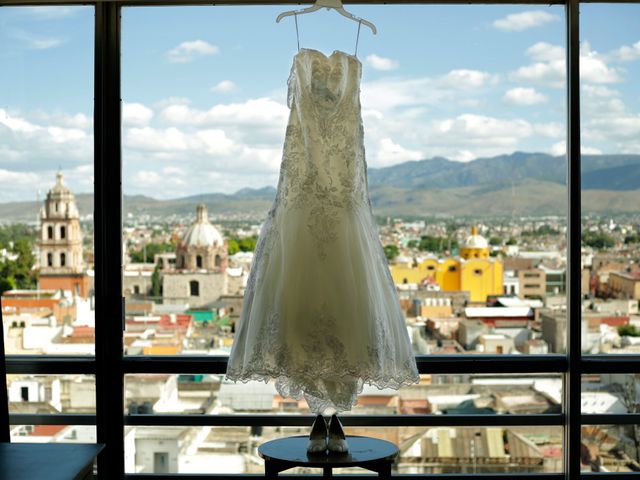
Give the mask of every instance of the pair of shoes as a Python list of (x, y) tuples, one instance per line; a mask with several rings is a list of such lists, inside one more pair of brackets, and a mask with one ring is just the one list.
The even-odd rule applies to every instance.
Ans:
[(328, 427), (323, 415), (318, 414), (312, 427), (307, 448), (307, 452), (312, 453), (323, 452), (329, 449), (329, 452), (344, 453), (348, 451), (348, 447), (341, 423), (335, 414), (331, 417)]

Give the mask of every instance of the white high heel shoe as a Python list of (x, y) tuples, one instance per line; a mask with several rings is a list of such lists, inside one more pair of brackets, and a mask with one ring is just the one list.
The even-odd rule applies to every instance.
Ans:
[(343, 453), (348, 452), (348, 446), (345, 435), (343, 430), (342, 425), (335, 413), (331, 418), (329, 425), (327, 447), (330, 452), (339, 453)]
[(314, 422), (309, 436), (309, 440), (307, 448), (308, 453), (324, 452), (327, 448), (327, 426), (323, 416), (318, 414)]

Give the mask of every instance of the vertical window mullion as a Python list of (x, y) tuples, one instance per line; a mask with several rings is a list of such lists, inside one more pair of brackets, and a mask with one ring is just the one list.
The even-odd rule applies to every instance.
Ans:
[(566, 8), (567, 96), (567, 164), (568, 170), (567, 179), (568, 201), (568, 247), (567, 256), (569, 272), (567, 294), (567, 344), (568, 366), (564, 387), (565, 425), (564, 466), (566, 479), (578, 478), (580, 474), (580, 452), (581, 432), (580, 415), (581, 375), (580, 371), (581, 349), (581, 198), (580, 165), (580, 99), (579, 90), (580, 86), (579, 71), (579, 0), (567, 0)]
[(96, 417), (98, 442), (107, 445), (98, 458), (99, 477), (107, 479), (117, 479), (124, 477), (123, 344), (124, 307), (122, 296), (121, 264), (122, 260), (122, 234), (121, 213), (122, 209), (121, 174), (122, 168), (121, 147), (120, 46), (120, 4), (116, 2), (98, 2), (95, 6), (95, 52), (94, 133), (95, 189), (94, 198), (95, 248), (96, 332)]

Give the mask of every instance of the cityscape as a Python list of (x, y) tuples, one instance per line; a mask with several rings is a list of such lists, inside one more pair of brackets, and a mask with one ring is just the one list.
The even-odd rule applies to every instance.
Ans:
[[(566, 343), (566, 218), (561, 216), (502, 218), (405, 218), (378, 216), (380, 237), (416, 354), (507, 355), (565, 353)], [(123, 295), (126, 300), (125, 354), (130, 355), (229, 355), (262, 220), (223, 215), (213, 219), (206, 204), (193, 202), (189, 213), (164, 221), (128, 214), (124, 222)], [(91, 355), (94, 351), (95, 310), (91, 212), (81, 212), (60, 170), (40, 206), (38, 222), (2, 226), (2, 306), (6, 354)], [(640, 336), (638, 249), (640, 218), (631, 215), (611, 217), (584, 217), (582, 244), (582, 352), (592, 354), (639, 354)], [(394, 441), (402, 452), (396, 468), (399, 473), (499, 472), (562, 472), (562, 427), (346, 428), (346, 434), (364, 434)], [(562, 409), (562, 379), (560, 375), (422, 375), (420, 384), (396, 390), (380, 390), (366, 385), (352, 414), (495, 414), (560, 413)], [(263, 467), (256, 449), (262, 442), (285, 435), (306, 433), (305, 427), (126, 427), (126, 463), (128, 472), (202, 472), (218, 464), (221, 473), (261, 472)], [(306, 401), (279, 397), (272, 383), (230, 383), (221, 375), (184, 375), (126, 375), (125, 380), (125, 410), (130, 413), (182, 413), (191, 415), (242, 413), (309, 413)], [(9, 375), (10, 410), (14, 413), (95, 413), (95, 378), (85, 375)], [(583, 427), (584, 471), (637, 471), (640, 440), (636, 427)], [(635, 413), (640, 393), (638, 376), (609, 374), (582, 378), (582, 413)], [(95, 441), (95, 426), (13, 426), (12, 441)]]
[[(292, 59), (300, 47), (353, 54), (363, 67), (359, 94), (367, 164), (367, 187), (380, 238), (415, 354), (515, 359), (523, 355), (564, 355), (567, 347), (567, 24), (564, 5), (499, 5), (352, 4), (348, 10), (377, 24), (377, 36), (328, 10), (275, 23), (285, 5), (122, 6), (120, 47), (122, 207), (122, 295), (125, 300), (124, 353), (131, 356), (224, 356), (230, 353), (260, 232), (276, 192), (290, 107), (288, 90)], [(94, 191), (95, 7), (90, 5), (4, 6), (0, 13), (0, 288), (6, 354), (90, 356), (95, 352), (96, 310), (94, 244)], [(579, 19), (581, 194), (581, 350), (584, 355), (640, 355), (640, 110), (638, 4), (581, 3)], [(485, 426), (345, 427), (346, 434), (385, 438), (400, 447), (394, 474), (563, 473), (563, 425), (502, 426), (491, 417)], [(563, 374), (424, 374), (419, 383), (396, 391), (365, 386), (351, 415), (432, 415), (439, 420), (454, 415), (510, 416), (565, 413)], [(309, 434), (309, 426), (124, 426), (126, 473), (262, 474), (265, 467), (257, 446), (275, 438)], [(273, 383), (232, 383), (220, 374), (125, 374), (123, 411), (128, 414), (235, 415), (311, 415), (306, 401), (280, 397)], [(96, 378), (91, 375), (10, 375), (7, 380), (11, 414), (96, 414)], [(637, 425), (581, 425), (581, 469), (586, 472), (640, 472), (640, 430)], [(640, 374), (583, 374), (581, 385), (582, 414), (640, 414)], [(97, 442), (95, 425), (11, 425), (11, 442)], [(340, 469), (336, 473), (362, 473), (356, 469)]]

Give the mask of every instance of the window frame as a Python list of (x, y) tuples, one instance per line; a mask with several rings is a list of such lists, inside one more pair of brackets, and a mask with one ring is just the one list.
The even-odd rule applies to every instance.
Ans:
[[(183, 426), (309, 426), (313, 419), (313, 415), (228, 415), (206, 416), (126, 414), (124, 404), (124, 375), (140, 373), (200, 373), (225, 374), (227, 357), (221, 356), (123, 356), (124, 306), (121, 271), (122, 245), (122, 185), (120, 63), (121, 8), (125, 6), (190, 5), (212, 5), (211, 1), (200, 0), (178, 1), (143, 0), (84, 2), (80, 0), (0, 0), (0, 6), (92, 4), (95, 8), (94, 145), (95, 204), (94, 226), (95, 234), (96, 341), (94, 357), (51, 356), (7, 356), (7, 374), (88, 374), (96, 377), (96, 414), (10, 414), (10, 424), (96, 425), (98, 442), (107, 445), (98, 458), (99, 478), (156, 479), (188, 478), (178, 474), (124, 474), (124, 426), (178, 425)], [(579, 48), (579, 4), (578, 0), (555, 1), (529, 0), (522, 2), (504, 1), (445, 0), (363, 1), (344, 1), (353, 4), (517, 4), (548, 5), (565, 5), (567, 77), (567, 139), (568, 201), (567, 354), (507, 356), (501, 355), (420, 355), (416, 357), (419, 372), (448, 374), (549, 373), (563, 374), (563, 413), (532, 415), (381, 415), (343, 416), (342, 423), (346, 426), (481, 426), (552, 425), (564, 427), (564, 472), (554, 474), (518, 474), (523, 478), (548, 479), (631, 478), (630, 475), (610, 473), (580, 473), (581, 425), (640, 423), (640, 414), (580, 414), (581, 374), (640, 372), (640, 355), (582, 355), (580, 350), (581, 306), (580, 238), (581, 228)], [(451, 478), (470, 479), (477, 475), (394, 475), (394, 478), (429, 479)], [(265, 5), (261, 0), (225, 0), (214, 5)], [(189, 478), (254, 478), (254, 475), (201, 474)], [(506, 474), (490, 474), (481, 478), (506, 478)], [(285, 0), (268, 4), (299, 4), (294, 0)], [(640, 3), (639, 0), (628, 0), (623, 3)], [(622, 3), (606, 0), (597, 3)]]

